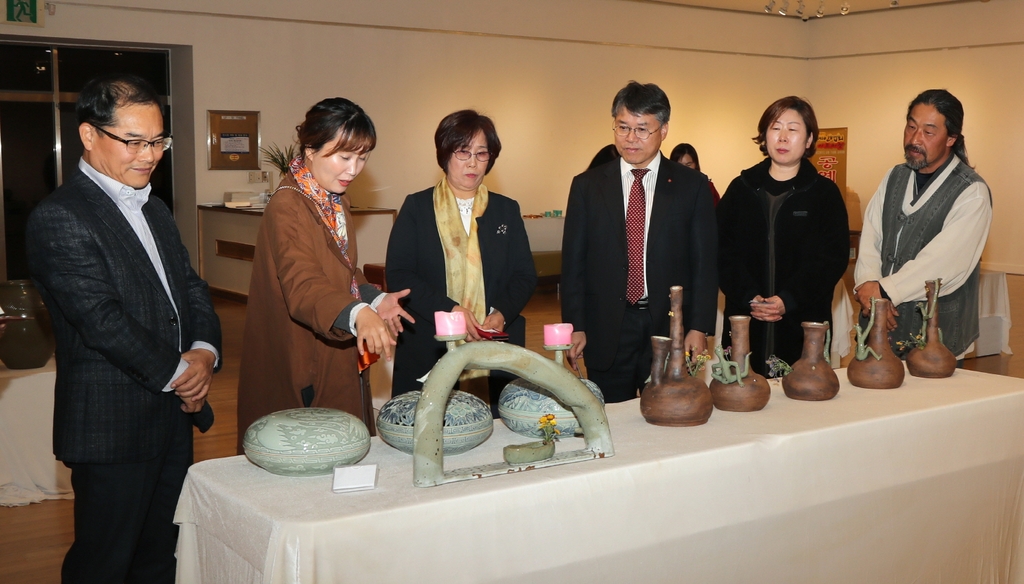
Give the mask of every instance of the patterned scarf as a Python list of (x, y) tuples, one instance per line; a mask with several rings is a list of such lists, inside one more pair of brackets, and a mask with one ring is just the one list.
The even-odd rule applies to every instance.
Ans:
[[(468, 237), (454, 196), (445, 177), (434, 187), (433, 204), (437, 226), (443, 249), (445, 262), (447, 295), (472, 313), (478, 322), (482, 323), (487, 315), (487, 311), (481, 253), (479, 244), (477, 219), (483, 215), (488, 203), (488, 189), (481, 184), (478, 188), (474, 200), (470, 229)], [(486, 375), (487, 371), (471, 370), (464, 373), (461, 379)]]
[(321, 187), (305, 164), (301, 157), (297, 157), (290, 163), (290, 172), (299, 187), (299, 192), (314, 204), (324, 225), (328, 228), (340, 250), (345, 264), (353, 274), (350, 284), (350, 292), (354, 298), (360, 299), (358, 286), (355, 276), (355, 269), (348, 255), (349, 244), (347, 230), (346, 219), (341, 195), (327, 191)]

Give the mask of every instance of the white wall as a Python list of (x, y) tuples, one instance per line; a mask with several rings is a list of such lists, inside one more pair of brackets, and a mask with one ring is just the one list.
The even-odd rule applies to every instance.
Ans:
[[(60, 3), (43, 30), (0, 25), (3, 37), (177, 47), (174, 55), (192, 53), (195, 194), (179, 182), (179, 222), (188, 245), (195, 256), (194, 202), (219, 201), (224, 190), (248, 189), (245, 172), (206, 170), (206, 109), (261, 110), (263, 144), (289, 142), (305, 110), (320, 98), (342, 94), (363, 106), (378, 124), (379, 142), (365, 173), (351, 186), (354, 204), (398, 207), (406, 194), (433, 185), (440, 176), (432, 144), (433, 131), (444, 114), (472, 106), (494, 117), (505, 149), (485, 184), (519, 200), (525, 213), (564, 208), (569, 182), (611, 138), (609, 107), (614, 93), (630, 79), (658, 83), (668, 92), (674, 111), (665, 151), (682, 140), (699, 148), (703, 168), (723, 191), (734, 176), (761, 158), (750, 139), (761, 111), (773, 100), (787, 94), (805, 95), (815, 104), (821, 126), (850, 126), (850, 186), (865, 204), (886, 169), (900, 160), (900, 138), (906, 104), (921, 88), (947, 86), (964, 101), (967, 112), (965, 134), (973, 163), (992, 186), (999, 211), (985, 259), (992, 265), (1024, 274), (1024, 251), (1014, 248), (1010, 226), (1024, 215), (1010, 195), (1021, 171), (1000, 163), (1009, 151), (1007, 126), (1021, 129), (1020, 114), (997, 110), (1024, 97), (1019, 67), (1023, 37), (1020, 2), (1001, 0), (820, 19), (810, 21), (616, 0), (377, 0), (311, 0), (300, 4), (306, 12), (290, 12), (296, 4), (267, 0), (110, 0)], [(930, 52), (937, 47), (1003, 42), (984, 49)]]

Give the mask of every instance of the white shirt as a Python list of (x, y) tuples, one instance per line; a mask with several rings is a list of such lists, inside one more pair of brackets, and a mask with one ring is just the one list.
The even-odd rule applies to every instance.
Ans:
[[(97, 171), (83, 159), (79, 160), (79, 168), (85, 175), (95, 182), (114, 203), (130, 225), (142, 244), (178, 317), (178, 311), (169, 288), (166, 275), (151, 229), (142, 212), (142, 208), (148, 201), (151, 185), (147, 184), (143, 189), (135, 189)], [(174, 391), (169, 385), (180, 376), (188, 367), (188, 362), (181, 358), (175, 372), (165, 385), (162, 391), (167, 392)], [(214, 354), (217, 361), (219, 361), (219, 353), (211, 344), (200, 341), (192, 342), (191, 349), (203, 348)], [(181, 330), (179, 326), (179, 348)]]
[[(952, 293), (964, 284), (979, 262), (988, 236), (992, 217), (989, 188), (982, 182), (973, 183), (960, 194), (944, 221), (942, 229), (917, 255), (892, 274), (881, 274), (882, 218), (886, 188), (892, 169), (885, 176), (866, 209), (855, 273), (856, 287), (868, 281), (878, 281), (895, 305), (911, 301), (926, 301), (925, 281), (942, 278), (941, 296)], [(912, 172), (905, 189), (902, 211), (908, 215), (922, 208), (961, 161), (955, 158), (926, 188), (916, 205), (911, 206), (916, 178)]]
[[(648, 235), (657, 177), (660, 167), (661, 155), (657, 154), (648, 165), (649, 172), (644, 175), (642, 182), (644, 189), (646, 206), (644, 232), (644, 291), (643, 298), (648, 298), (648, 291), (646, 273), (646, 266), (648, 239)], [(622, 183), (624, 216), (628, 213), (629, 195), (635, 178), (632, 172), (633, 168), (644, 168), (642, 167), (635, 167), (620, 157), (620, 174)]]

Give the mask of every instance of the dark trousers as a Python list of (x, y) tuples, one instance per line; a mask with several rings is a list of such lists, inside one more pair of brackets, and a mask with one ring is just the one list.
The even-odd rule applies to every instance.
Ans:
[(174, 556), (179, 528), (173, 523), (173, 516), (185, 476), (192, 461), (192, 428), (183, 424), (174, 431), (164, 452), (156, 458), (142, 462), (117, 464), (65, 463), (72, 471), (71, 480), (75, 496), (74, 509), (75, 540), (65, 557), (62, 569), (62, 583), (120, 583), (174, 584), (176, 561)]
[(588, 378), (600, 387), (607, 403), (616, 403), (636, 398), (651, 373), (652, 352), (651, 339), (653, 324), (649, 309), (627, 305), (622, 324), (617, 352), (610, 367), (600, 371), (601, 364), (586, 362)]

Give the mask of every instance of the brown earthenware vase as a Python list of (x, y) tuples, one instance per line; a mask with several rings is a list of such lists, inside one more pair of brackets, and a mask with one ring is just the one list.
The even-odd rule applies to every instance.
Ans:
[[(750, 317), (741, 315), (729, 316), (731, 331), (731, 358), (735, 361), (726, 361), (712, 369), (716, 372), (710, 385), (710, 389), (715, 407), (723, 411), (744, 412), (757, 411), (763, 409), (770, 399), (771, 392), (767, 380), (749, 367), (749, 325)], [(729, 365), (734, 365), (735, 374), (731, 375), (726, 370)]]
[(39, 293), (30, 280), (12, 280), (0, 283), (0, 303), (5, 315), (13, 319), (6, 321), (6, 331), (0, 339), (0, 360), (10, 369), (29, 369), (43, 367), (53, 355), (55, 348), (55, 340), (48, 311)]
[(915, 348), (910, 351), (906, 358), (907, 369), (912, 376), (926, 378), (943, 378), (952, 376), (956, 368), (956, 356), (940, 341), (938, 305), (938, 296), (941, 285), (941, 280), (930, 280), (926, 282), (927, 302), (923, 315), (925, 324), (923, 333), (926, 344), (923, 349)]
[(893, 352), (889, 344), (886, 326), (886, 315), (889, 310), (890, 302), (886, 299), (874, 299), (870, 318), (868, 324), (868, 330), (864, 331), (857, 326), (858, 343), (855, 358), (847, 367), (847, 375), (850, 382), (857, 387), (873, 389), (891, 389), (899, 387), (905, 378), (905, 369), (903, 363)]
[(682, 313), (682, 298), (683, 290), (681, 286), (673, 286), (670, 290), (671, 311), (670, 316), (670, 338), (652, 336), (653, 357), (651, 375), (651, 382), (647, 384), (641, 394), (640, 403), (641, 412), (648, 423), (661, 426), (692, 426), (704, 424), (708, 421), (713, 409), (711, 393), (703, 380), (689, 375), (686, 365)]
[(839, 380), (833, 368), (825, 356), (830, 349), (826, 340), (829, 323), (803, 322), (804, 340), (801, 358), (792, 365), (792, 371), (782, 379), (782, 385), (786, 396), (792, 399), (811, 401), (820, 401), (832, 399), (838, 393), (840, 386)]

